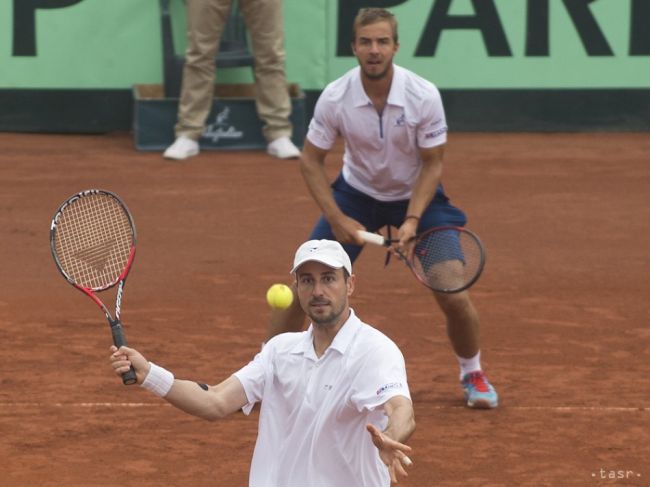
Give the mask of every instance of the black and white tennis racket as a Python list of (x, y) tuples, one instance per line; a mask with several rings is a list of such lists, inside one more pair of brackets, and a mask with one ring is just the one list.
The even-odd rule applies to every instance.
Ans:
[(467, 289), (477, 281), (482, 272), (485, 262), (485, 251), (483, 245), (477, 235), (463, 227), (446, 226), (430, 229), (413, 237), (413, 251), (410, 258), (394, 246), (399, 240), (395, 239), (387, 239), (380, 234), (363, 231), (358, 232), (365, 242), (392, 248), (402, 261), (403, 260), (420, 282), (434, 291), (442, 293), (456, 293)]
[[(135, 257), (136, 230), (130, 213), (123, 201), (116, 195), (108, 191), (97, 189), (90, 189), (76, 194), (67, 199), (56, 211), (51, 223), (50, 240), (52, 254), (59, 270), (68, 282), (91, 298), (104, 312), (111, 329), (113, 341), (116, 347), (127, 345), (120, 319), (122, 295), (126, 279)], [(118, 284), (115, 306), (115, 319), (96, 293), (107, 290)], [(132, 369), (122, 375), (123, 383), (127, 386), (136, 382), (136, 372)]]

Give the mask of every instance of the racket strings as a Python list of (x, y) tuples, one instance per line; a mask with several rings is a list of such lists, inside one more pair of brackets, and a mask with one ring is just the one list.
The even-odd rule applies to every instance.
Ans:
[(481, 272), (484, 259), (482, 248), (480, 244), (473, 235), (468, 232), (455, 229), (449, 229), (441, 231), (435, 231), (425, 235), (416, 243), (412, 264), (414, 273), (430, 287), (436, 290), (449, 292), (462, 289), (472, 282)]
[(127, 264), (134, 238), (133, 228), (127, 213), (118, 201), (110, 195), (99, 193), (84, 196), (70, 203), (62, 212), (58, 223), (55, 241), (56, 254), (62, 269), (76, 284), (96, 290), (108, 287), (116, 282)]

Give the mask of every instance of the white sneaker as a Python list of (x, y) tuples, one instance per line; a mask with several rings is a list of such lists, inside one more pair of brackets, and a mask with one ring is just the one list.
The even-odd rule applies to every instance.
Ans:
[(189, 157), (197, 155), (199, 152), (199, 146), (198, 142), (185, 136), (179, 136), (172, 145), (165, 150), (163, 157), (178, 160), (183, 160)]
[(298, 158), (300, 155), (300, 151), (292, 142), (288, 136), (284, 136), (270, 142), (267, 147), (267, 153), (275, 157), (282, 159)]

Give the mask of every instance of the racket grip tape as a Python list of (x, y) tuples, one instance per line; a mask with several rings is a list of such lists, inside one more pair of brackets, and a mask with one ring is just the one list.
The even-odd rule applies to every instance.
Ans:
[[(122, 346), (128, 346), (128, 345), (123, 332), (123, 329), (119, 321), (114, 321), (116, 322), (111, 322), (111, 330), (114, 344), (118, 349)], [(125, 372), (122, 376), (122, 380), (124, 385), (131, 385), (137, 383), (137, 379), (135, 371), (133, 367), (131, 366), (129, 371)]]
[(376, 245), (383, 246), (387, 246), (388, 244), (386, 240), (382, 235), (365, 231), (359, 230), (358, 233), (361, 238), (367, 243), (370, 243)]

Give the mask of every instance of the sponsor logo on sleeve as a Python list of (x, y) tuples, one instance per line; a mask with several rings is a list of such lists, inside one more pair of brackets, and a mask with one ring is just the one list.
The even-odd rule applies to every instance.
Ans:
[(430, 132), (426, 132), (424, 135), (425, 139), (430, 139), (435, 138), (447, 132), (448, 128), (446, 126), (439, 129)]
[(393, 383), (389, 383), (382, 386), (376, 391), (376, 395), (381, 395), (387, 391), (391, 389), (401, 389), (403, 388), (403, 384), (399, 382), (391, 382)]

